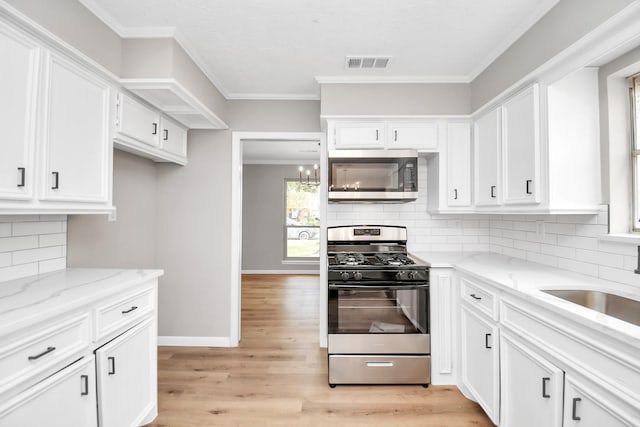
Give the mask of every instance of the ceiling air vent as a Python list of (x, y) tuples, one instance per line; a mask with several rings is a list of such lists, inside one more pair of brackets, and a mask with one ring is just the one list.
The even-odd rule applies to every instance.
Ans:
[(382, 69), (386, 68), (389, 62), (390, 58), (389, 56), (346, 56), (346, 69)]

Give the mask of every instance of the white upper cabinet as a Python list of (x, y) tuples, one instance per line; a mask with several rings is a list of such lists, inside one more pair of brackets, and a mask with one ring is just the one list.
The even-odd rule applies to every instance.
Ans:
[(538, 85), (534, 85), (505, 102), (502, 107), (502, 138), (504, 181), (503, 203), (507, 204), (540, 203), (539, 193), (536, 189), (539, 184), (540, 170), (539, 105)]
[(449, 123), (447, 126), (447, 144), (446, 148), (447, 152), (447, 205), (454, 207), (469, 207), (471, 204), (471, 131), (468, 123)]
[(389, 122), (387, 128), (388, 130), (386, 148), (426, 150), (436, 150), (438, 147), (438, 125), (434, 122), (421, 123), (409, 122)]
[(408, 120), (389, 120), (381, 118), (368, 120), (355, 120), (349, 119), (328, 121), (329, 149), (414, 149), (420, 152), (437, 152), (439, 144), (439, 123), (433, 120), (420, 119)]
[(35, 167), (34, 162), (34, 152), (38, 70), (40, 50), (36, 44), (0, 22), (0, 56), (6, 61), (5, 66), (0, 67), (0, 91), (3, 101), (0, 105), (0, 127), (2, 134), (0, 141), (0, 199), (26, 200), (33, 197)]
[(108, 84), (86, 70), (61, 57), (51, 53), (47, 55), (43, 102), (46, 107), (43, 116), (41, 131), (43, 150), (44, 177), (41, 199), (46, 200), (55, 200), (89, 202), (108, 202), (111, 173), (111, 149), (109, 124), (110, 100), (110, 88)]
[(179, 124), (164, 116), (158, 111), (122, 92), (117, 95), (116, 133), (114, 140), (115, 147), (160, 162), (171, 162), (183, 165), (187, 163), (187, 154), (186, 150), (187, 140), (187, 130)]
[(384, 132), (385, 128), (383, 122), (355, 122), (347, 121), (345, 122), (339, 122), (335, 123), (335, 148), (341, 149), (344, 148), (384, 148)]
[(123, 93), (118, 93), (117, 108), (116, 130), (121, 138), (129, 138), (156, 147), (160, 146), (160, 116), (158, 112), (146, 106)]
[(486, 113), (476, 120), (474, 125), (475, 153), (475, 204), (478, 206), (484, 206), (489, 205), (494, 206), (500, 204), (500, 196), (501, 192), (500, 179), (500, 169), (501, 125), (501, 108), (496, 108)]

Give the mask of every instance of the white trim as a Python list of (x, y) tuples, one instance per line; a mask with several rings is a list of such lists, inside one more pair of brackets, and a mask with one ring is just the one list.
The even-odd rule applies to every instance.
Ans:
[(315, 80), (320, 84), (413, 84), (436, 83), (440, 84), (445, 83), (461, 83), (468, 84), (472, 81), (469, 76), (452, 75), (450, 76), (361, 76), (315, 76)]
[(289, 274), (296, 275), (316, 275), (320, 274), (320, 270), (316, 269), (317, 270), (242, 270), (242, 274), (267, 275), (285, 275)]
[(451, 114), (433, 115), (435, 114), (427, 115), (372, 115), (368, 114), (362, 115), (322, 115), (321, 113), (320, 118), (326, 120), (334, 120), (332, 119), (341, 120), (345, 119), (376, 120), (404, 120), (408, 121), (413, 120), (470, 120), (473, 116), (470, 114)]
[(230, 93), (225, 97), (229, 100), (320, 100), (320, 94), (272, 94), (250, 93)]
[(606, 241), (626, 244), (635, 245), (640, 245), (640, 233), (633, 234), (630, 233), (626, 234), (610, 234), (598, 236), (598, 241)]
[(173, 346), (196, 347), (232, 347), (230, 337), (218, 337), (184, 336), (158, 336), (157, 346)]
[(310, 162), (317, 162), (317, 159), (293, 159), (289, 160), (243, 160), (243, 164), (254, 164), (258, 165), (262, 164), (267, 165), (295, 165), (306, 164)]
[[(321, 169), (326, 167), (326, 135), (322, 132), (246, 132), (232, 131), (231, 202), (230, 293), (230, 322), (230, 346), (237, 346), (240, 340), (241, 326), (241, 287), (242, 231), (242, 144), (243, 140), (314, 141), (320, 141)], [(326, 267), (320, 262), (320, 313), (319, 317), (320, 329), (320, 346), (326, 346), (327, 317), (326, 286)], [(321, 203), (320, 210), (320, 224), (321, 230), (326, 230), (326, 204)], [(321, 174), (321, 200), (326, 200), (326, 174)], [(321, 234), (320, 247), (320, 253), (324, 253), (326, 249), (326, 243)]]

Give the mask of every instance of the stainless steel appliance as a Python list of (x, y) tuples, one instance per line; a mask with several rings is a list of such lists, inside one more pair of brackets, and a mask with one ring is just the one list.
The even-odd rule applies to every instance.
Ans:
[(328, 197), (330, 202), (406, 202), (414, 200), (418, 197), (418, 170), (417, 151), (413, 150), (330, 150), (328, 160), (328, 172), (329, 188)]
[(328, 228), (328, 337), (329, 385), (333, 387), (337, 384), (420, 384), (427, 386), (430, 381), (429, 284), (428, 267), (411, 258), (406, 251), (407, 232), (405, 227), (391, 226), (340, 226)]

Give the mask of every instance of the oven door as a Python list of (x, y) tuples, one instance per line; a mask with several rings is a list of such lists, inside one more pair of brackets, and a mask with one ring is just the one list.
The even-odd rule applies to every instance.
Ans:
[(339, 282), (341, 283), (329, 283), (328, 308), (328, 334), (370, 334), (374, 335), (387, 334), (401, 335), (414, 334), (429, 334), (429, 284), (425, 282), (406, 284), (355, 284)]

